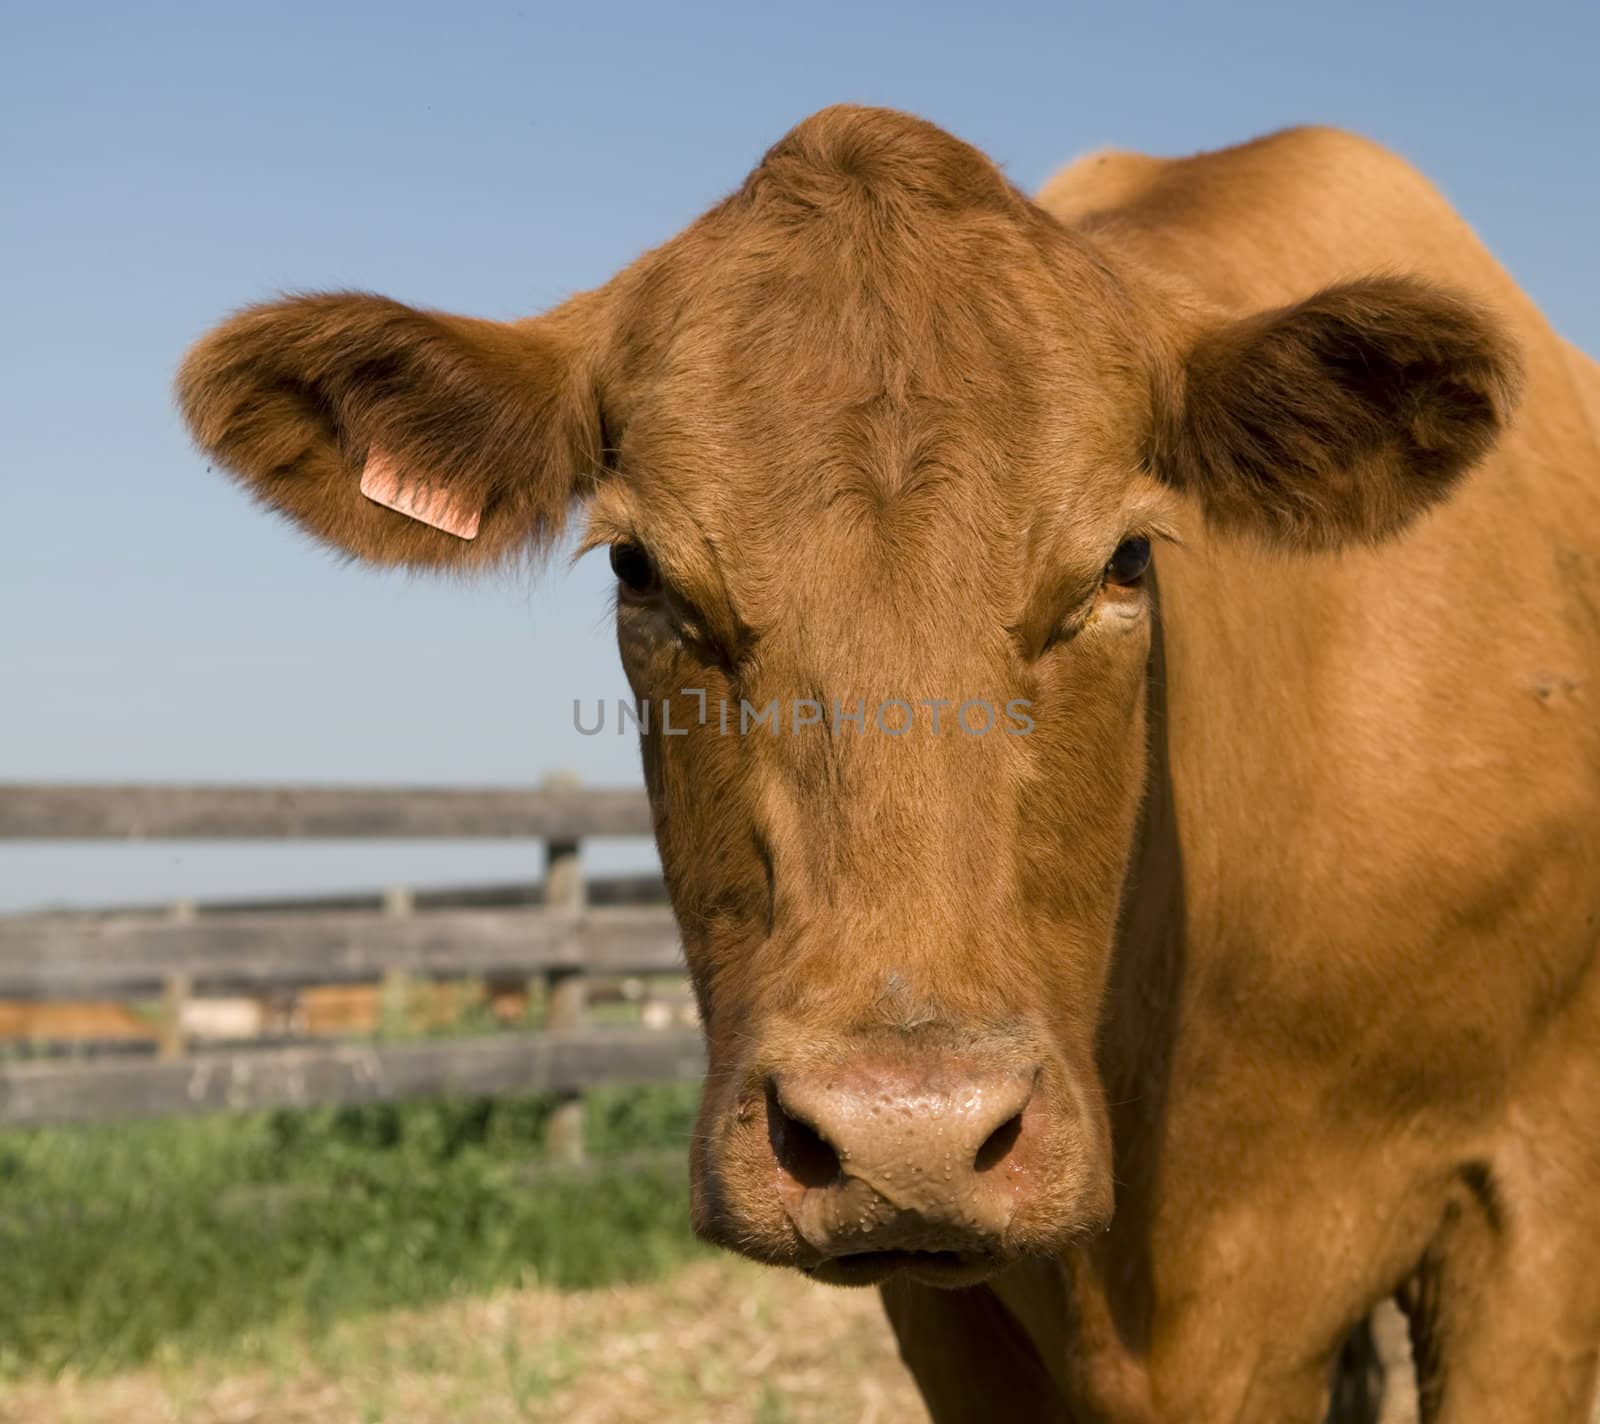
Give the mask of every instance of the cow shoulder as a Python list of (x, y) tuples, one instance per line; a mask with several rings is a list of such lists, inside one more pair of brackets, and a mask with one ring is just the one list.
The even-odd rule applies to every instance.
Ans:
[(1061, 222), (1072, 226), (1096, 214), (1135, 204), (1176, 161), (1123, 150), (1103, 149), (1085, 155), (1059, 169), (1040, 187), (1035, 200)]
[(1461, 288), (1502, 307), (1522, 308), (1526, 300), (1440, 191), (1406, 159), (1371, 140), (1328, 126), (1291, 128), (1232, 147), (1171, 160), (1118, 152), (1089, 155), (1056, 174), (1040, 193), (1040, 203), (1063, 222), (1100, 232), (1116, 246), (1191, 280), (1212, 300), (1240, 311), (1297, 299), (1322, 286), (1378, 272), (1426, 272), (1434, 282)]

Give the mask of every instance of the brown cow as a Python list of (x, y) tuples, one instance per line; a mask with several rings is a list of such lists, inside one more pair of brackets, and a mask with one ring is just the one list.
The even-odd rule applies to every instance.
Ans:
[(619, 574), (618, 635), (633, 691), (672, 716), (642, 740), (658, 839), (708, 1032), (710, 1067), (693, 1167), (695, 1227), (711, 1241), (834, 1282), (876, 1283), (937, 1420), (1316, 1421), (1327, 1406), (1330, 1360), (1373, 1304), (1398, 1291), (1413, 1324), (1428, 1420), (1553, 1424), (1587, 1417), (1600, 1339), (1600, 718), (1600, 369), (1560, 339), (1437, 193), (1405, 163), (1361, 139), (1313, 128), (1178, 162), (1109, 153), (1071, 167), (1030, 202), (983, 155), (924, 122), (885, 111), (836, 107), (801, 123), (725, 202), (599, 289), (513, 325), (417, 311), (371, 295), (316, 295), (247, 310), (201, 341), (182, 370), (179, 395), (197, 441), (259, 498), (342, 550), (380, 563), (471, 568), (548, 545), (576, 497)]

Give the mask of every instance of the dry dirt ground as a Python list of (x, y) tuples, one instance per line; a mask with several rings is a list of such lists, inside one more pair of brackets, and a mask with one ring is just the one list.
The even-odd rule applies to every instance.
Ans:
[(734, 1424), (925, 1424), (926, 1415), (897, 1356), (875, 1292), (833, 1290), (729, 1258), (698, 1263), (652, 1285), (570, 1293), (534, 1288), (344, 1323), (318, 1341), (267, 1339), (252, 1345), (258, 1364), (162, 1364), (113, 1378), (0, 1385), (0, 1424), (444, 1424), (525, 1424), (531, 1420), (573, 1424)]
[[(347, 1322), (314, 1341), (283, 1331), (241, 1345), (253, 1364), (160, 1362), (139, 1372), (107, 1378), (0, 1384), (0, 1424), (556, 1424), (927, 1424), (927, 1417), (896, 1351), (875, 1292), (834, 1290), (727, 1256), (692, 1265), (654, 1284), (570, 1293), (534, 1287)], [(1386, 1308), (1378, 1321), (1378, 1350), (1392, 1372), (1381, 1424), (1416, 1424), (1414, 1392), (1400, 1316)]]

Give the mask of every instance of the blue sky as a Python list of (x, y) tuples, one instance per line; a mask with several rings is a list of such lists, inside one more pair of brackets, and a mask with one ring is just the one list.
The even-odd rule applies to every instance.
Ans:
[[(604, 559), (468, 586), (350, 568), (254, 509), (192, 453), (170, 405), (170, 375), (187, 344), (232, 307), (287, 289), (360, 286), (416, 303), (499, 317), (523, 315), (600, 281), (733, 187), (768, 145), (811, 110), (844, 99), (918, 111), (984, 148), (1029, 188), (1074, 154), (1106, 144), (1183, 154), (1305, 120), (1346, 125), (1393, 145), (1434, 177), (1564, 332), (1591, 352), (1600, 351), (1597, 4), (1300, 5), (654, 4), (47, 4), (0, 2), (0, 295), (5, 417), (0, 423), (0, 778), (527, 783), (560, 766), (601, 784), (638, 781), (633, 741), (574, 733), (570, 702), (624, 690), (609, 632)], [(535, 846), (0, 846), (0, 905), (517, 876), (536, 863)], [(602, 854), (597, 863), (633, 863), (650, 852), (637, 844)]]

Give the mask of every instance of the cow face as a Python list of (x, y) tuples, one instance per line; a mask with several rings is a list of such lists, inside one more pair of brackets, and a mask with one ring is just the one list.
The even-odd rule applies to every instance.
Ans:
[(576, 499), (588, 502), (588, 543), (611, 545), (622, 661), (650, 721), (642, 749), (660, 849), (705, 1022), (711, 1063), (692, 1166), (697, 1228), (711, 1240), (839, 1282), (876, 1280), (896, 1268), (951, 1285), (1103, 1227), (1112, 1209), (1108, 1127), (1093, 1057), (1096, 1025), (1146, 774), (1145, 690), (1153, 611), (1147, 552), (1199, 513), (1221, 529), (1312, 548), (1387, 534), (1441, 495), (1491, 439), (1506, 409), (1508, 362), (1490, 325), (1464, 303), (1396, 278), (1333, 289), (1285, 311), (1226, 321), (1033, 207), (981, 155), (929, 125), (881, 110), (830, 109), (776, 145), (737, 193), (609, 284), (535, 320), (507, 325), (425, 313), (369, 296), (308, 297), (246, 311), (199, 343), (180, 375), (180, 398), (199, 443), (258, 495), (325, 540), (374, 562), (471, 567), (547, 543)]

